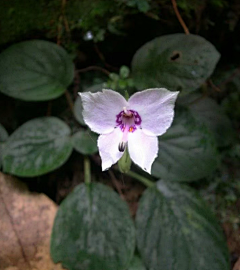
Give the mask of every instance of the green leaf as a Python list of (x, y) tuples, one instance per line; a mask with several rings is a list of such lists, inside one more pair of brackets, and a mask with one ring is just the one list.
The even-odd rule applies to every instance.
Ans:
[(121, 65), (120, 72), (119, 73), (121, 78), (125, 79), (129, 77), (130, 71), (128, 67), (123, 65), (122, 67)]
[(58, 97), (63, 94), (66, 89), (73, 80), (74, 72), (74, 66), (70, 57), (64, 49), (56, 44), (47, 41), (39, 40), (32, 40), (19, 43), (12, 46), (5, 50), (0, 56), (0, 92), (12, 97), (28, 101), (40, 101), (53, 99)]
[(142, 261), (138, 256), (134, 256), (130, 264), (130, 268), (129, 266), (128, 270), (146, 270), (146, 269)]
[(163, 181), (158, 181), (157, 186), (146, 190), (141, 198), (136, 217), (137, 243), (138, 249), (146, 266), (152, 270), (229, 270), (229, 257), (226, 243), (223, 237), (222, 231), (215, 218), (203, 201), (196, 192), (188, 187), (175, 182)]
[(192, 114), (196, 120), (206, 125), (213, 134), (217, 143), (219, 147), (227, 146), (233, 142), (234, 135), (233, 128), (230, 121), (221, 108), (216, 102), (216, 101), (210, 98), (201, 98), (201, 96), (197, 94), (192, 94), (184, 97), (185, 103), (188, 107), (192, 113)]
[(135, 229), (129, 211), (127, 204), (119, 198), (117, 194), (109, 188), (99, 183), (93, 183), (88, 186), (84, 184), (77, 186), (74, 190), (63, 202), (60, 206), (54, 223), (51, 240), (51, 254), (55, 263), (62, 262), (62, 265), (68, 269), (75, 270), (124, 270), (128, 267), (133, 255), (135, 247)]
[(29, 177), (38, 176), (49, 172), (61, 166), (69, 157), (72, 151), (72, 147), (70, 137), (71, 130), (64, 122), (57, 118), (53, 117), (43, 117), (28, 121), (20, 127), (10, 136), (5, 145), (3, 153), (3, 166), (4, 172), (24, 177)]
[(5, 128), (0, 124), (0, 169), (2, 165), (2, 155), (4, 144), (4, 143), (7, 139), (8, 138), (8, 134)]
[(159, 153), (157, 158), (153, 164), (152, 170), (152, 174), (157, 177), (160, 177), (166, 180), (181, 181), (192, 181), (200, 179), (212, 173), (218, 165), (219, 161), (219, 156), (216, 148), (216, 144), (212, 134), (205, 126), (196, 121), (192, 115), (187, 111), (177, 113), (172, 125), (169, 129), (163, 136), (159, 137)]
[(171, 35), (161, 36), (147, 43), (140, 48), (133, 57), (132, 66), (132, 74), (136, 87), (140, 89), (165, 87), (171, 90), (176, 90), (185, 93), (196, 90), (213, 72), (220, 57), (220, 55), (213, 45), (202, 37), (195, 35), (173, 34)]
[(90, 131), (79, 131), (73, 135), (72, 139), (72, 143), (75, 150), (82, 154), (87, 154), (87, 155), (95, 153), (98, 151), (97, 142), (98, 135)]
[[(79, 96), (78, 96), (74, 104), (74, 115), (77, 121), (82, 125), (86, 125), (83, 119), (82, 112), (83, 109), (81, 97)], [(84, 92), (90, 92), (95, 93), (102, 90), (103, 88), (103, 84), (101, 83), (102, 84), (97, 84), (87, 88), (86, 89)]]

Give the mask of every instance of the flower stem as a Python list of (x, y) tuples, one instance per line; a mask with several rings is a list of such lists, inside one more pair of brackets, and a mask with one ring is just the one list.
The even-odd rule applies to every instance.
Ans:
[(84, 159), (84, 178), (85, 184), (89, 185), (91, 182), (91, 172), (90, 165), (90, 161), (88, 156), (85, 156)]
[(134, 172), (130, 171), (125, 174), (129, 176), (130, 176), (136, 179), (142, 183), (146, 186), (148, 187), (152, 187), (155, 186), (155, 183), (140, 175)]

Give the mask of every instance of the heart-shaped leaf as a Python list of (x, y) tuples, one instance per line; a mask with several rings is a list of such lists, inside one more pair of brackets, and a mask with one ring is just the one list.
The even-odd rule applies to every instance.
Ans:
[(76, 133), (75, 133), (72, 138), (72, 143), (75, 150), (82, 154), (86, 154), (87, 155), (95, 153), (98, 151), (97, 144), (97, 138), (98, 138), (97, 134), (94, 133), (90, 131), (80, 131)]
[(70, 136), (71, 130), (64, 122), (57, 118), (53, 117), (44, 117), (31, 120), (27, 122), (17, 129), (9, 138), (5, 144), (3, 154), (3, 168), (5, 172), (19, 176), (30, 177), (41, 175), (51, 171), (62, 165), (68, 158), (72, 152), (72, 148)]
[(229, 257), (226, 242), (223, 237), (222, 231), (215, 218), (203, 201), (196, 192), (188, 187), (175, 182), (165, 181), (158, 181), (157, 186), (146, 190), (141, 198), (136, 218), (137, 240), (137, 245), (143, 260), (149, 270), (229, 270)]
[(216, 144), (212, 133), (203, 125), (193, 118), (189, 111), (178, 112), (175, 118), (172, 125), (167, 132), (163, 136), (159, 137), (159, 153), (157, 158), (153, 164), (152, 170), (152, 174), (157, 177), (160, 177), (166, 180), (181, 181), (192, 181), (200, 179), (212, 173), (218, 165), (219, 161), (219, 155), (216, 148)]
[(77, 186), (74, 190), (63, 202), (60, 206), (54, 224), (51, 243), (51, 253), (52, 257), (55, 262), (62, 262), (62, 265), (68, 269), (81, 270), (124, 270), (128, 267), (133, 255), (135, 247), (135, 229), (127, 206), (114, 191), (103, 185), (98, 183), (94, 183), (89, 186), (82, 184)]
[(1, 92), (9, 96), (23, 100), (32, 101), (40, 101), (53, 99), (63, 94), (66, 89), (73, 80), (74, 72), (74, 66), (70, 57), (64, 49), (56, 44), (51, 42), (40, 40), (32, 40), (19, 43), (12, 46), (5, 50), (0, 56), (0, 92)]
[(173, 90), (180, 91), (184, 93), (195, 90), (212, 74), (220, 57), (219, 53), (212, 44), (203, 38), (196, 35), (173, 34), (171, 35), (161, 36), (147, 43), (140, 48), (133, 57), (132, 66), (132, 74), (136, 87), (141, 90), (146, 88), (163, 87)]

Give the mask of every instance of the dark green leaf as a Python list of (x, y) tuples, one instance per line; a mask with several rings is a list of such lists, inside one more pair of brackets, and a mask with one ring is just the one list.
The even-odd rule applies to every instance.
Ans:
[(62, 95), (73, 79), (74, 73), (74, 65), (66, 51), (61, 47), (54, 43), (41, 40), (33, 40), (31, 41), (27, 41), (16, 44), (5, 50), (0, 56), (0, 92), (12, 97), (29, 101), (36, 101), (49, 100), (58, 97)]
[(157, 187), (147, 189), (141, 198), (136, 218), (137, 240), (137, 245), (143, 260), (148, 268), (153, 270), (230, 270), (227, 246), (223, 236), (222, 231), (215, 218), (198, 194), (190, 188), (175, 182), (163, 181), (157, 181)]
[(213, 134), (217, 142), (218, 146), (226, 146), (233, 142), (233, 128), (230, 121), (221, 108), (213, 99), (209, 98), (201, 98), (201, 96), (197, 94), (192, 94), (184, 97), (185, 103), (189, 108), (193, 115), (196, 120), (206, 125)]
[[(74, 107), (74, 115), (76, 119), (80, 124), (85, 125), (86, 125), (83, 119), (82, 112), (83, 108), (82, 105), (82, 101), (80, 96), (79, 95), (75, 102)], [(84, 92), (90, 92), (95, 93), (102, 90), (103, 89), (103, 85), (102, 83), (100, 84), (94, 85), (90, 87), (86, 88)]]
[(97, 145), (97, 141), (98, 135), (90, 131), (78, 131), (78, 132), (74, 134), (72, 138), (72, 142), (74, 149), (82, 154), (92, 154), (97, 152), (98, 150)]
[(195, 90), (211, 75), (220, 57), (220, 55), (213, 45), (202, 37), (195, 35), (173, 34), (171, 35), (161, 36), (143, 45), (135, 54), (132, 63), (132, 74), (137, 88), (142, 90), (142, 89), (158, 87), (165, 87), (171, 90), (181, 91), (185, 93)]
[(51, 242), (51, 254), (54, 262), (62, 262), (63, 266), (70, 270), (124, 270), (128, 267), (133, 255), (135, 247), (135, 229), (126, 203), (120, 199), (116, 193), (104, 185), (98, 183), (94, 183), (89, 186), (82, 184), (75, 188), (73, 192), (66, 198), (60, 206), (54, 223)]
[(68, 126), (62, 121), (54, 117), (44, 117), (28, 121), (16, 130), (9, 138), (4, 146), (3, 157), (3, 168), (5, 172), (19, 176), (30, 177), (41, 175), (51, 171), (61, 166), (69, 157), (72, 151), (72, 147), (70, 137), (71, 132)]
[(206, 127), (196, 121), (187, 110), (176, 115), (172, 125), (167, 132), (163, 136), (159, 137), (159, 154), (153, 165), (152, 174), (157, 177), (160, 177), (166, 180), (181, 181), (192, 181), (200, 179), (212, 173), (218, 165), (219, 157), (218, 153), (216, 149), (216, 144), (212, 134), (208, 130)]

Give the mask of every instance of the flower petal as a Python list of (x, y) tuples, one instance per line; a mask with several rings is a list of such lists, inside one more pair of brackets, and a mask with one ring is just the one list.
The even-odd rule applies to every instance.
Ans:
[(83, 117), (85, 122), (91, 129), (93, 131), (100, 134), (106, 134), (112, 132), (116, 124), (116, 116), (119, 112), (123, 110), (123, 107), (127, 107), (128, 105), (127, 101), (118, 93), (112, 90), (103, 90), (103, 92), (91, 93), (92, 92), (79, 93), (82, 99), (83, 105)]
[(159, 136), (166, 132), (166, 131), (170, 126), (173, 120), (174, 112), (174, 107), (177, 96), (179, 92), (175, 92), (169, 91), (164, 88), (157, 88), (153, 89), (148, 89), (144, 91), (136, 93), (129, 99), (129, 107), (133, 110), (137, 111), (141, 117), (142, 121), (141, 126), (145, 134)]
[(122, 138), (123, 132), (119, 129), (121, 128), (117, 128), (109, 134), (100, 135), (98, 139), (98, 145), (99, 151), (102, 161), (102, 169), (103, 171), (108, 169), (109, 168), (114, 164), (122, 157), (123, 153), (118, 150), (118, 146)]
[(157, 156), (158, 152), (158, 140), (156, 136), (149, 136), (147, 135), (142, 131), (139, 129), (132, 133), (129, 133), (128, 138), (128, 148), (130, 156), (134, 163), (135, 163), (150, 174), (151, 172), (151, 167), (153, 162)]

